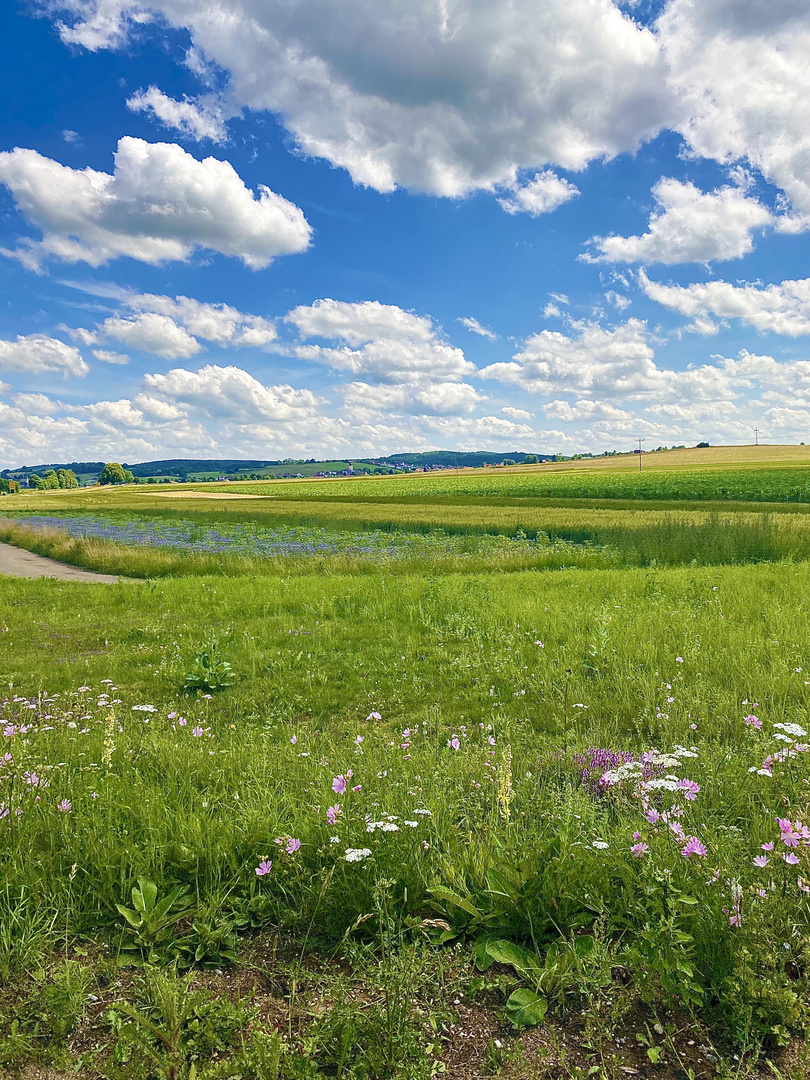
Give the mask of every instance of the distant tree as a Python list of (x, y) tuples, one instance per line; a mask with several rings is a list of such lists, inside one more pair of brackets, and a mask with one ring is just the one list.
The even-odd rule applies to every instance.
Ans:
[(98, 481), (100, 485), (114, 485), (134, 482), (134, 476), (129, 470), (125, 470), (120, 463), (113, 462), (105, 464), (104, 468), (99, 476)]
[(51, 468), (42, 479), (42, 488), (50, 490), (57, 489), (60, 487), (57, 473)]
[(710, 444), (707, 442), (701, 442), (697, 444), (697, 448), (709, 448)]
[(503, 460), (501, 464), (505, 466), (514, 465), (516, 464), (515, 460), (508, 458)]
[(524, 458), (524, 464), (538, 464), (539, 460), (538, 455), (534, 454), (527, 454)]
[(59, 487), (63, 489), (74, 489), (79, 487), (78, 479), (72, 469), (61, 469), (56, 472)]

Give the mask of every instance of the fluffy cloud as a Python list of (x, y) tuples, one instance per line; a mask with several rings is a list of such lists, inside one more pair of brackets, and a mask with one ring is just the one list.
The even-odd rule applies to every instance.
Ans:
[(348, 408), (356, 412), (387, 413), (401, 413), (417, 415), (440, 415), (470, 412), (487, 398), (468, 384), (456, 382), (435, 383), (421, 382), (396, 385), (371, 385), (361, 382), (353, 382), (342, 388), (345, 403)]
[(544, 170), (523, 186), (515, 185), (508, 196), (497, 201), (508, 214), (528, 213), (532, 218), (551, 212), (579, 194), (578, 188), (565, 179), (558, 176), (550, 170)]
[(32, 150), (21, 149), (0, 153), (0, 182), (8, 186), (20, 211), (43, 232), (42, 240), (25, 239), (16, 251), (4, 251), (36, 269), (49, 255), (71, 262), (84, 261), (96, 267), (122, 255), (152, 264), (186, 259), (199, 247), (239, 258), (252, 269), (267, 266), (275, 256), (303, 251), (310, 242), (311, 230), (300, 209), (262, 185), (256, 198), (229, 163), (209, 157), (200, 162), (175, 144), (152, 143), (126, 136), (119, 141), (113, 174), (68, 168)]
[(475, 372), (475, 366), (465, 359), (463, 352), (441, 340), (439, 330), (431, 320), (396, 307), (372, 301), (347, 303), (326, 299), (307, 307), (297, 307), (284, 318), (296, 327), (303, 338), (321, 337), (346, 342), (346, 346), (297, 345), (293, 352), (299, 358), (325, 364), (336, 370), (375, 381), (397, 383), (417, 383), (421, 381), (454, 381)]
[(319, 337), (343, 340), (353, 347), (377, 339), (396, 341), (420, 341), (429, 342), (435, 336), (435, 328), (431, 319), (408, 312), (396, 306), (383, 304), (376, 301), (349, 303), (324, 298), (309, 306), (300, 306), (290, 311), (284, 319), (297, 328), (303, 338)]
[(725, 164), (746, 159), (786, 193), (793, 205), (804, 214), (810, 213), (810, 181), (807, 164), (810, 153), (810, 97), (807, 93), (807, 57), (810, 52), (810, 13), (804, 0), (784, 0), (776, 5), (757, 0), (669, 0), (656, 28), (666, 64), (671, 91), (681, 104), (683, 116), (677, 125), (694, 153)]
[(322, 0), (49, 0), (49, 7), (64, 19), (59, 28), (64, 41), (91, 49), (122, 46), (131, 26), (156, 17), (190, 32), (195, 69), (217, 64), (230, 75), (229, 102), (279, 116), (302, 150), (347, 169), (357, 183), (387, 191), (398, 185), (448, 196), (515, 183), (519, 171), (554, 166), (573, 169), (632, 148), (664, 127), (682, 133), (691, 152), (726, 164), (747, 160), (784, 191), (800, 213), (790, 219), (803, 228), (810, 210), (810, 99), (806, 91), (806, 59), (810, 51), (810, 18), (805, 0), (786, 0), (769, 6), (761, 0), (668, 0), (657, 22), (647, 29), (632, 19), (635, 2), (618, 5), (606, 0), (513, 0), (505, 6), (462, 0), (404, 5), (394, 0), (347, 0), (339, 5)]
[(78, 349), (59, 340), (42, 334), (31, 334), (26, 336), (19, 336), (14, 340), (0, 340), (0, 370), (30, 374), (55, 373), (65, 378), (72, 376), (83, 376), (90, 372)]
[(156, 313), (170, 318), (183, 326), (194, 336), (224, 346), (258, 347), (265, 346), (276, 339), (277, 333), (273, 322), (262, 317), (243, 313), (230, 305), (205, 303), (185, 296), (170, 297), (151, 294), (126, 296), (124, 302), (127, 307), (136, 311)]
[[(202, 339), (223, 347), (265, 347), (276, 340), (277, 333), (274, 323), (263, 317), (243, 313), (224, 303), (211, 304), (184, 296), (171, 297), (153, 294), (137, 294), (112, 286), (102, 288), (102, 294), (118, 301), (121, 307), (136, 314), (125, 317), (110, 317), (93, 329), (60, 327), (76, 340), (86, 345), (98, 345), (106, 338), (121, 341), (131, 348), (152, 353), (173, 360), (191, 357), (203, 348), (197, 339)], [(94, 350), (96, 358), (109, 363), (126, 363), (129, 359), (104, 349)]]
[(321, 401), (308, 390), (296, 390), (287, 385), (266, 386), (242, 369), (232, 366), (224, 367), (209, 365), (195, 372), (177, 368), (164, 374), (145, 374), (144, 383), (154, 396), (177, 406), (192, 406), (209, 418), (226, 419), (235, 423), (248, 423), (261, 420), (296, 420), (313, 414)]
[(524, 409), (510, 406), (506, 406), (500, 409), (502, 414), (513, 420), (525, 420), (527, 421), (534, 418), (534, 414)]
[(472, 332), (493, 341), (497, 339), (497, 335), (489, 328), (482, 325), (478, 320), (473, 317), (459, 317), (456, 321)]
[(175, 129), (188, 138), (200, 141), (207, 139), (217, 143), (226, 142), (227, 134), (221, 107), (213, 100), (206, 102), (196, 102), (186, 97), (181, 101), (171, 98), (154, 86), (150, 86), (147, 91), (140, 91), (127, 100), (127, 107), (133, 111), (150, 112), (166, 126)]
[(93, 355), (102, 362), (114, 365), (125, 365), (129, 363), (129, 356), (112, 351), (103, 349), (93, 349)]
[(574, 324), (574, 333), (570, 336), (559, 332), (546, 330), (530, 337), (512, 361), (495, 363), (481, 370), (480, 377), (515, 384), (532, 393), (552, 394), (561, 392), (588, 393), (611, 397), (658, 393), (666, 391), (666, 380), (654, 362), (654, 352), (649, 343), (646, 324), (640, 320), (632, 319), (610, 331), (594, 323)]
[(619, 409), (605, 402), (597, 402), (587, 399), (579, 399), (572, 405), (564, 400), (555, 400), (543, 406), (543, 411), (547, 418), (562, 420), (568, 422), (603, 420), (625, 420), (631, 418), (631, 414), (625, 410)]
[(388, 192), (398, 185), (449, 197), (514, 183), (519, 169), (551, 164), (578, 170), (591, 160), (631, 149), (659, 128), (671, 111), (656, 37), (607, 0), (514, 0), (508, 5), (458, 2), (402, 5), (394, 0), (348, 0), (338, 6), (328, 0), (137, 0), (57, 0), (51, 5), (72, 16), (61, 28), (63, 40), (92, 49), (121, 45), (130, 22), (155, 15), (189, 30), (196, 52), (230, 72), (229, 95), (237, 105), (278, 114), (302, 150), (347, 169), (355, 182)]
[(114, 317), (109, 318), (98, 328), (104, 336), (120, 341), (128, 347), (140, 351), (149, 352), (169, 360), (174, 360), (191, 357), (200, 351), (201, 345), (169, 316), (149, 312), (125, 319)]
[(703, 334), (714, 334), (719, 329), (712, 317), (723, 320), (738, 319), (762, 332), (770, 332), (793, 337), (810, 334), (810, 279), (789, 280), (763, 287), (752, 284), (736, 285), (723, 281), (713, 281), (685, 286), (669, 286), (650, 281), (642, 269), (639, 275), (639, 283), (646, 294), (653, 300), (694, 320), (691, 328)]
[(647, 232), (640, 236), (593, 237), (590, 241), (597, 253), (581, 256), (587, 262), (630, 262), (663, 263), (704, 262), (739, 258), (753, 250), (752, 232), (773, 222), (773, 215), (763, 204), (747, 195), (740, 187), (727, 186), (706, 194), (691, 183), (663, 177), (651, 190), (660, 209), (651, 215)]

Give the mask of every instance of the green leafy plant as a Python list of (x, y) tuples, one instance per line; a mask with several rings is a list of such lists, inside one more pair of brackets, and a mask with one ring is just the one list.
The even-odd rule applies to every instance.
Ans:
[(236, 678), (231, 665), (220, 656), (221, 644), (219, 638), (211, 632), (207, 638), (202, 648), (194, 658), (192, 668), (186, 673), (183, 685), (184, 692), (218, 692), (235, 684)]
[(484, 971), (493, 961), (510, 966), (532, 986), (519, 988), (512, 992), (506, 1003), (506, 1014), (511, 1023), (518, 1028), (537, 1025), (542, 1022), (548, 1010), (550, 1000), (559, 1000), (573, 987), (577, 986), (581, 962), (593, 952), (596, 940), (590, 935), (581, 935), (572, 941), (550, 945), (543, 960), (536, 954), (512, 942), (505, 940), (481, 940), (476, 946), (474, 958), (478, 967)]
[[(138, 1004), (118, 1000), (110, 1010), (109, 1021), (116, 1038), (113, 1055), (116, 1065), (123, 1067), (119, 1075), (153, 1076), (165, 1080), (200, 1080), (208, 1074), (197, 1063), (230, 1049), (235, 1034), (249, 1024), (254, 1011), (241, 1003), (231, 1001), (226, 997), (216, 997), (206, 990), (192, 990), (192, 975), (179, 979), (176, 974), (148, 967), (138, 987)], [(242, 1074), (232, 1069), (219, 1075), (231, 1077)]]
[(190, 902), (187, 896), (188, 886), (176, 886), (162, 899), (158, 902), (158, 887), (148, 879), (139, 877), (132, 893), (133, 909), (118, 903), (116, 907), (125, 920), (122, 930), (131, 938), (123, 947), (123, 951), (138, 952), (142, 960), (153, 962), (166, 955), (167, 947), (172, 939), (171, 928), (188, 913)]

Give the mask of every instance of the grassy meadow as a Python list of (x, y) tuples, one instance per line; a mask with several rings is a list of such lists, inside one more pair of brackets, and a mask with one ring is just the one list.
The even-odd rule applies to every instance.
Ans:
[[(793, 492), (804, 490), (803, 465), (775, 453), (757, 488), (750, 460), (700, 463), (706, 495), (695, 495), (694, 460), (662, 471), (656, 495), (583, 495), (607, 470), (564, 469), (282, 484), (45, 492), (2, 499), (0, 540), (128, 579), (114, 586), (0, 577), (0, 1076), (252, 1080), (619, 1077), (699, 1078), (809, 1075), (810, 765), (810, 524)], [(547, 478), (574, 478), (556, 503)]]

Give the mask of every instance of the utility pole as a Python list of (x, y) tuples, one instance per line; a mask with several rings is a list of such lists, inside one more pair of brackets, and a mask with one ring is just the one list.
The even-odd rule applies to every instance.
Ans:
[(758, 445), (758, 427), (755, 427), (755, 445), (759, 446)]
[(637, 438), (638, 445), (639, 463), (639, 471), (643, 470), (642, 469), (642, 443), (647, 440), (644, 438)]

